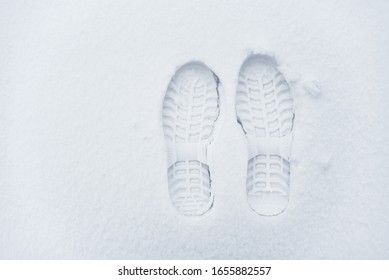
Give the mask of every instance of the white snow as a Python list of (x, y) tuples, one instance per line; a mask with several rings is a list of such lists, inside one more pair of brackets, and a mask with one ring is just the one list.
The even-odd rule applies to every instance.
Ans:
[[(0, 259), (43, 259), (51, 258), (90, 259), (110, 258), (121, 259), (210, 259), (214, 258), (281, 259), (389, 259), (389, 78), (389, 1), (215, 1), (15, 1), (1, 0), (0, 5)], [(290, 203), (288, 209), (278, 217), (260, 217), (250, 210), (246, 201), (245, 183), (247, 156), (244, 134), (236, 121), (234, 105), (238, 72), (243, 61), (251, 52), (265, 52), (275, 55), (294, 91), (296, 108), (294, 145), (292, 155)], [(169, 202), (166, 173), (166, 157), (161, 118), (162, 101), (168, 84), (177, 67), (191, 60), (201, 60), (219, 76), (222, 88), (224, 122), (215, 144), (213, 178), (215, 202), (210, 214), (198, 219), (187, 219), (176, 212)]]

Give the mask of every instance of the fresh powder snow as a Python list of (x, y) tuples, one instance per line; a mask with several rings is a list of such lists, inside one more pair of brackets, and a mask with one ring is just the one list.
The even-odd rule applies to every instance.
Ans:
[[(261, 1), (177, 1), (20, 1), (0, 0), (0, 259), (350, 259), (389, 259), (389, 1)], [(295, 111), (293, 144), (290, 161), (290, 187), (288, 208), (278, 216), (267, 217), (258, 215), (248, 207), (246, 189), (248, 151), (244, 133), (236, 118), (235, 103), (240, 68), (245, 60), (252, 54), (265, 54), (275, 59), (293, 94)], [(193, 218), (184, 216), (173, 206), (169, 198), (167, 168), (167, 154), (162, 123), (162, 105), (170, 81), (179, 67), (191, 61), (201, 61), (219, 78), (220, 108), (220, 127), (212, 153), (212, 188), (215, 196), (212, 207), (206, 214)]]

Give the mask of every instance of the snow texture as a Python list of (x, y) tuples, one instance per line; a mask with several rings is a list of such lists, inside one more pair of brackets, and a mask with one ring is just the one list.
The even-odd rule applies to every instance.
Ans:
[[(0, 258), (7, 259), (173, 259), (385, 259), (389, 258), (389, 65), (389, 1), (204, 1), (8, 1), (0, 0)], [(239, 69), (249, 54), (260, 52), (275, 56), (294, 93), (296, 113), (291, 161), (290, 200), (287, 210), (277, 217), (261, 217), (249, 209), (246, 199), (247, 148), (243, 132), (236, 120), (235, 97)], [(163, 99), (169, 82), (178, 67), (193, 59), (204, 62), (220, 78), (222, 126), (213, 151), (213, 184), (215, 200), (209, 215), (196, 219), (189, 219), (179, 214), (171, 204), (168, 193), (166, 155), (161, 116)]]

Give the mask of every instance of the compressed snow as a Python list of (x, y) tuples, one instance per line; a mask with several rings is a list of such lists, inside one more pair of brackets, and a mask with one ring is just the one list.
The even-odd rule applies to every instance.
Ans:
[[(303, 259), (376, 259), (389, 258), (389, 112), (389, 52), (389, 1), (375, 1), (180, 1), (3, 1), (0, 7), (0, 258), (46, 259), (50, 258), (203, 259), (218, 258)], [(238, 73), (243, 60), (252, 52), (265, 52), (275, 56), (291, 86), (295, 97), (296, 114), (292, 155), (290, 204), (283, 214), (271, 218), (258, 216), (247, 207), (245, 187), (247, 148), (243, 132), (236, 120), (234, 105)], [(220, 77), (223, 121), (219, 137), (215, 140), (213, 179), (215, 202), (209, 214), (197, 219), (184, 218), (172, 207), (168, 197), (166, 156), (161, 117), (164, 94), (171, 77), (179, 66), (191, 60), (201, 60)]]

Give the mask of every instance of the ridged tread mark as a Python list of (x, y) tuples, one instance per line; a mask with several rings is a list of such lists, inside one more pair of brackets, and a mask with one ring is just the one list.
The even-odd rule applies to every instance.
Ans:
[[(246, 60), (243, 64), (239, 74), (236, 98), (236, 108), (237, 118), (247, 136), (258, 138), (259, 144), (261, 138), (282, 137), (292, 132), (293, 126), (294, 114), (293, 99), (288, 85), (283, 75), (279, 72), (273, 59), (267, 56), (257, 55), (253, 55)], [(262, 196), (268, 193), (277, 193), (282, 196), (289, 197), (289, 162), (278, 155), (266, 154), (262, 154), (250, 159), (248, 163), (247, 176), (247, 192), (248, 196)]]
[[(200, 143), (204, 142), (209, 143), (212, 141), (212, 135), (215, 123), (219, 115), (218, 79), (208, 67), (199, 62), (191, 62), (181, 67), (173, 77), (168, 87), (164, 101), (163, 108), (163, 123), (165, 138), (168, 141), (175, 143)], [(168, 168), (168, 178), (170, 199), (179, 212), (185, 215), (200, 215), (207, 211), (211, 206), (213, 201), (209, 168), (207, 165), (196, 160), (189, 160), (185, 161), (178, 161)]]

